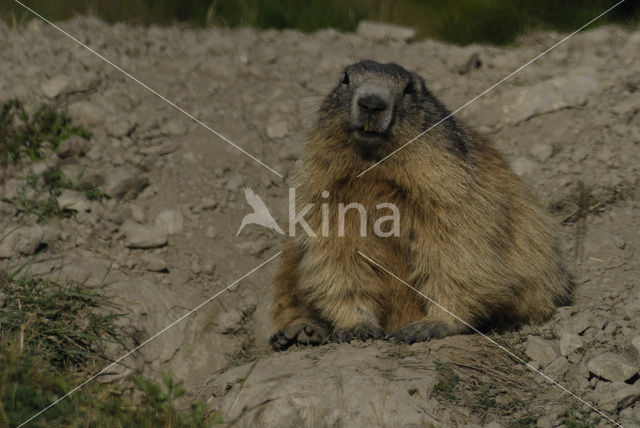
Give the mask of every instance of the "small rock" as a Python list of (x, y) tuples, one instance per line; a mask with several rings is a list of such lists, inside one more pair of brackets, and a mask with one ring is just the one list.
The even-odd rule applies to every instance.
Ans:
[(146, 270), (154, 272), (163, 272), (167, 271), (167, 267), (166, 263), (163, 259), (156, 255), (152, 254), (143, 254), (140, 259), (143, 266)]
[(200, 206), (201, 210), (211, 210), (216, 208), (217, 206), (217, 202), (211, 197), (203, 197), (201, 200)]
[(62, 158), (66, 158), (74, 156), (82, 156), (87, 153), (88, 144), (86, 139), (77, 135), (73, 135), (68, 138), (61, 141), (57, 148), (57, 152), (58, 156)]
[(134, 221), (135, 221), (139, 223), (145, 223), (146, 221), (146, 217), (143, 209), (137, 205), (131, 203), (130, 207), (131, 215)]
[(561, 330), (564, 332), (580, 335), (586, 331), (591, 325), (590, 319), (590, 315), (585, 312), (581, 312), (571, 317), (564, 323)]
[(629, 347), (632, 355), (635, 357), (638, 362), (640, 362), (640, 336), (637, 336), (632, 339), (631, 339)]
[(640, 111), (640, 99), (637, 97), (633, 97), (621, 102), (616, 104), (612, 109), (613, 112), (618, 115), (625, 115), (629, 113), (635, 113)]
[(378, 41), (386, 41), (390, 40), (395, 41), (408, 41), (412, 39), (416, 36), (416, 32), (414, 29), (383, 23), (368, 21), (364, 20), (359, 22), (356, 33), (362, 37)]
[(626, 245), (625, 239), (619, 236), (615, 236), (613, 240), (614, 240), (614, 243), (618, 249), (623, 249), (627, 246)]
[(66, 91), (67, 91), (70, 85), (71, 81), (68, 77), (63, 75), (59, 75), (48, 80), (41, 85), (41, 89), (44, 95), (48, 98), (54, 98)]
[(218, 233), (215, 227), (213, 226), (208, 226), (206, 230), (205, 236), (210, 239), (213, 239), (217, 237), (218, 235)]
[(168, 210), (159, 214), (156, 218), (155, 223), (157, 228), (163, 231), (167, 234), (174, 234), (178, 233), (182, 231), (184, 226), (184, 218), (181, 212), (177, 210)]
[(560, 354), (563, 356), (567, 356), (579, 349), (583, 346), (583, 343), (581, 337), (575, 334), (565, 332), (560, 334), (559, 346), (560, 350)]
[(198, 262), (199, 261), (194, 260), (191, 264), (191, 270), (195, 275), (199, 274), (202, 270)]
[(5, 202), (0, 200), (0, 214), (1, 214), (3, 218), (8, 218), (14, 216), (16, 212), (16, 208), (11, 203)]
[(100, 186), (102, 193), (111, 198), (121, 199), (128, 195), (136, 196), (149, 185), (149, 181), (146, 177), (138, 176), (133, 168), (125, 167), (119, 167), (117, 168), (108, 170), (104, 175), (104, 183)]
[(47, 245), (54, 238), (53, 233), (50, 229), (38, 226), (32, 226), (28, 227), (8, 227), (4, 233), (0, 236), (0, 258), (10, 258), (19, 255), (31, 255), (35, 253), (37, 249), (43, 245)]
[(242, 323), (244, 318), (244, 313), (238, 309), (232, 309), (228, 311), (223, 313), (222, 313), (215, 317), (213, 322), (217, 327), (218, 331), (223, 334), (227, 334), (236, 332), (242, 327)]
[(527, 341), (525, 349), (525, 354), (530, 358), (535, 361), (545, 365), (552, 361), (556, 358), (556, 353), (552, 344), (548, 341), (536, 336), (529, 335)]
[(638, 373), (638, 367), (628, 362), (627, 360), (620, 356), (611, 352), (607, 352), (596, 357), (590, 360), (587, 365), (590, 372), (597, 376), (610, 381), (626, 381)]
[(76, 120), (83, 125), (93, 128), (101, 124), (105, 118), (105, 113), (104, 109), (94, 103), (87, 101), (79, 101), (69, 105), (68, 110), (71, 117), (76, 121)]
[(640, 385), (629, 385), (623, 382), (614, 382), (607, 393), (602, 394), (602, 398), (598, 400), (599, 408), (608, 412), (614, 412), (622, 410), (631, 406), (639, 400), (640, 396)]
[(151, 248), (163, 246), (167, 243), (167, 235), (164, 231), (160, 230), (154, 226), (141, 225), (131, 222), (126, 222), (121, 228), (126, 236), (125, 245), (129, 248)]
[(539, 167), (537, 163), (528, 159), (524, 158), (518, 158), (513, 162), (512, 167), (513, 171), (519, 176), (532, 176), (533, 174)]
[(502, 428), (503, 426), (497, 422), (496, 421), (492, 421), (487, 424), (484, 425), (484, 428)]
[(286, 122), (280, 122), (275, 124), (267, 126), (266, 130), (268, 138), (274, 139), (278, 139), (286, 137), (289, 133), (288, 126)]
[(208, 275), (210, 275), (214, 273), (215, 271), (215, 265), (213, 262), (209, 261), (208, 261), (204, 263), (202, 268), (202, 272)]
[(65, 189), (57, 198), (57, 202), (60, 208), (66, 210), (70, 210), (80, 212), (84, 212), (89, 211), (91, 206), (89, 201), (86, 197), (84, 193), (69, 189)]
[(533, 158), (537, 161), (543, 163), (552, 157), (553, 153), (553, 148), (551, 144), (543, 143), (538, 143), (533, 145), (530, 149), (530, 153)]
[(560, 356), (552, 361), (545, 369), (545, 373), (551, 377), (556, 380), (564, 375), (568, 368), (569, 364), (567, 360), (564, 356)]

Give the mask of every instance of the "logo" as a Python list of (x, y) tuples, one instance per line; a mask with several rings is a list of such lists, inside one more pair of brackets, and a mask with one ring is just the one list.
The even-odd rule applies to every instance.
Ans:
[[(304, 217), (314, 208), (315, 203), (308, 203), (296, 214), (295, 193), (295, 188), (289, 188), (289, 226), (288, 235), (292, 237), (296, 235), (297, 225), (310, 237), (315, 237), (319, 234), (324, 237), (330, 236), (330, 218), (337, 218), (337, 237), (345, 237), (346, 213), (351, 210), (355, 210), (359, 216), (359, 232), (361, 237), (368, 236), (368, 221), (366, 209), (362, 204), (355, 202), (347, 204), (337, 203), (337, 215), (331, 216), (331, 208), (329, 203), (325, 202), (320, 204), (321, 212), (321, 230), (314, 232)], [(262, 226), (284, 235), (285, 233), (279, 226), (262, 200), (251, 188), (245, 188), (245, 197), (248, 204), (255, 212), (245, 215), (237, 232), (237, 237), (247, 225), (255, 224)], [(376, 236), (381, 237), (400, 236), (400, 215), (398, 207), (392, 203), (380, 203), (376, 205), (376, 210), (390, 210), (390, 214), (378, 217), (373, 224), (373, 231)], [(325, 200), (331, 195), (326, 190), (320, 193)], [(385, 227), (386, 231), (382, 231), (384, 223), (390, 223), (390, 227)]]

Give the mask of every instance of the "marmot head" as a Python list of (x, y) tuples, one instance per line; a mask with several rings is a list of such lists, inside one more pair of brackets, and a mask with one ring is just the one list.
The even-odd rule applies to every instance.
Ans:
[(324, 132), (330, 132), (333, 137), (338, 137), (348, 145), (352, 146), (363, 156), (369, 158), (378, 158), (387, 154), (416, 136), (432, 124), (446, 116), (447, 112), (440, 102), (428, 91), (422, 78), (393, 63), (382, 64), (371, 60), (365, 60), (349, 66), (345, 68), (336, 87), (325, 99), (320, 110), (320, 126)]

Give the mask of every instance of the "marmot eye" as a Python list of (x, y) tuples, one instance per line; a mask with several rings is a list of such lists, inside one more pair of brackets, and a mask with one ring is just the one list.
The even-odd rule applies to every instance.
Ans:
[(343, 75), (343, 78), (341, 83), (347, 85), (351, 82), (350, 81), (348, 73), (345, 72)]

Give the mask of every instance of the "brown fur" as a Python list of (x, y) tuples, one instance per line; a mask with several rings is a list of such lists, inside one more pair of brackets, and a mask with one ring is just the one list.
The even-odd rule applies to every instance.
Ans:
[[(530, 190), (510, 169), (501, 155), (485, 141), (464, 130), (465, 154), (452, 150), (451, 128), (439, 125), (359, 178), (355, 177), (375, 162), (355, 149), (343, 124), (345, 116), (331, 113), (335, 100), (325, 102), (323, 114), (311, 134), (300, 163), (295, 180), (298, 208), (315, 201), (315, 206), (305, 218), (317, 235), (314, 239), (299, 229), (294, 238), (287, 238), (282, 262), (274, 281), (274, 299), (271, 311), (275, 333), (271, 341), (277, 350), (301, 341), (318, 343), (329, 328), (335, 340), (379, 338), (392, 332), (397, 339), (410, 343), (469, 331), (468, 327), (359, 255), (360, 251), (474, 327), (505, 322), (512, 324), (543, 321), (551, 315), (556, 305), (568, 300), (568, 281), (559, 259), (552, 222), (533, 198)], [(383, 202), (393, 202), (400, 210), (400, 237), (379, 237), (372, 233), (374, 220), (389, 211), (377, 211), (376, 205)], [(346, 215), (345, 237), (337, 237), (337, 205), (358, 202), (367, 209), (369, 233), (364, 238), (359, 235), (359, 218), (355, 209)], [(387, 152), (419, 134), (425, 129), (415, 121), (395, 123)], [(330, 207), (330, 237), (321, 237), (321, 202), (328, 202)], [(319, 193), (328, 190), (331, 196), (325, 200)], [(282, 339), (284, 330), (292, 339)], [(306, 333), (295, 337), (306, 326)]]

